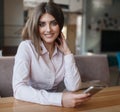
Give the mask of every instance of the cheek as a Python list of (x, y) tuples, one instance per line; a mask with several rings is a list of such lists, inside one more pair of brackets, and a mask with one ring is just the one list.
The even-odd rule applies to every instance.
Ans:
[(60, 28), (58, 26), (55, 30), (56, 32), (57, 37), (60, 33)]
[(39, 28), (39, 33), (42, 34), (43, 33), (43, 29)]
[(42, 40), (44, 37), (44, 30), (39, 28), (39, 34)]
[(41, 39), (43, 40), (44, 38), (44, 30), (39, 28), (39, 34)]

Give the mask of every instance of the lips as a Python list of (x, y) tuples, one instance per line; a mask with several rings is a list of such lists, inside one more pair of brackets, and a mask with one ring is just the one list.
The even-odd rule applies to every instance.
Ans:
[(50, 38), (54, 37), (53, 36), (53, 34), (45, 34), (45, 37)]

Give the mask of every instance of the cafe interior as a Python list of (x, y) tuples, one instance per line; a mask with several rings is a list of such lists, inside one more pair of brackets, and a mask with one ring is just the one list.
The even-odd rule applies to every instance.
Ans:
[[(47, 112), (45, 111), (53, 112), (60, 112), (64, 111), (69, 112), (73, 112), (77, 111), (79, 112), (83, 111), (90, 112), (97, 112), (101, 111), (106, 112), (111, 112), (120, 110), (120, 13), (119, 14), (120, 6), (120, 0), (0, 0), (0, 72), (0, 97), (1, 95), (0, 102), (0, 112), (22, 112), (26, 111), (35, 112)], [(35, 104), (17, 101), (13, 98), (12, 83), (12, 79), (14, 63), (14, 58), (17, 52), (17, 48), (22, 40), (21, 33), (24, 26), (26, 22), (33, 10), (36, 5), (42, 2), (48, 2), (48, 1), (56, 3), (60, 6), (63, 11), (65, 20), (63, 29), (62, 30), (63, 33), (70, 49), (74, 55), (76, 64), (80, 73), (83, 84), (82, 83), (83, 88), (80, 91), (93, 85), (104, 85), (108, 89), (102, 91), (94, 96), (92, 100), (86, 104), (80, 107), (71, 109), (71, 110), (65, 108), (44, 106), (39, 106)], [(112, 102), (113, 100), (114, 104), (107, 104), (107, 102)], [(101, 101), (106, 97), (105, 101)], [(107, 93), (109, 98), (107, 100)], [(116, 101), (117, 98), (119, 101)], [(96, 102), (96, 105), (93, 103)]]

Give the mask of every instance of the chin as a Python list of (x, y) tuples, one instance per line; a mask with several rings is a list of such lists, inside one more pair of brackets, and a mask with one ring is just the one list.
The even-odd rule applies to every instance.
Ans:
[(46, 39), (47, 44), (48, 43), (51, 43), (55, 40), (50, 39)]
[(51, 42), (51, 44), (55, 42), (55, 40), (45, 40), (47, 41), (45, 42), (50, 44)]

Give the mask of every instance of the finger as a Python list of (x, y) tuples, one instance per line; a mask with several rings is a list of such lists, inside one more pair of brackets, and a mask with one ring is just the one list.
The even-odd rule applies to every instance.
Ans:
[(86, 98), (76, 99), (76, 102), (83, 102), (88, 100), (89, 98), (90, 97)]
[(80, 105), (90, 100), (89, 96), (88, 98), (83, 99), (79, 100), (76, 101), (76, 106)]
[(75, 97), (77, 99), (82, 99), (86, 98), (90, 96), (89, 92), (88, 94), (76, 94)]
[(85, 99), (80, 99), (82, 100), (77, 100), (75, 103), (76, 106), (78, 106), (84, 103), (82, 102), (85, 102)]

